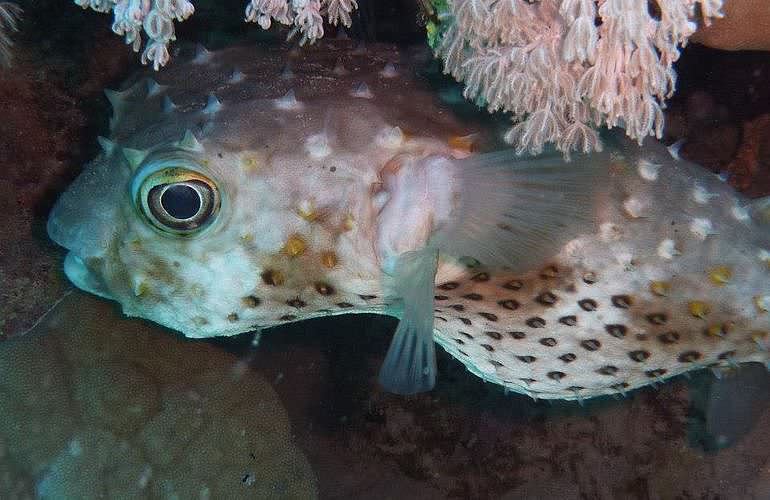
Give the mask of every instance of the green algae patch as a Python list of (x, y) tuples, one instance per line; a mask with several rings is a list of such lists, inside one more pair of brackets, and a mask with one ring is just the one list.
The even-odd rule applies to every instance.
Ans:
[(0, 343), (0, 473), (0, 498), (83, 498), (272, 498), (303, 499), (316, 497), (316, 480), (307, 458), (291, 440), (288, 416), (270, 385), (232, 355), (203, 342), (189, 341), (147, 322), (123, 318), (113, 304), (76, 293), (66, 299), (30, 334)]

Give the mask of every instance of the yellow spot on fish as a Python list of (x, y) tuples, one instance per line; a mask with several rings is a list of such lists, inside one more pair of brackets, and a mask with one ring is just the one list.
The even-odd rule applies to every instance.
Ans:
[(710, 280), (713, 284), (721, 286), (727, 284), (731, 280), (732, 276), (732, 271), (729, 267), (725, 266), (719, 266), (710, 270), (708, 274)]
[(714, 337), (723, 337), (727, 335), (733, 326), (731, 322), (726, 322), (724, 323), (716, 323), (711, 325), (707, 327), (706, 331), (707, 335)]
[(203, 159), (200, 161), (203, 166), (209, 167), (210, 163), (211, 162), (207, 159)]
[(350, 214), (347, 214), (344, 219), (343, 222), (342, 226), (345, 231), (349, 231), (353, 229), (355, 225), (355, 221), (354, 217)]
[(201, 286), (197, 284), (193, 284), (189, 289), (190, 294), (195, 297), (202, 297), (204, 294), (204, 290)]
[(335, 267), (338, 263), (338, 259), (336, 253), (332, 251), (326, 251), (321, 253), (321, 262), (324, 267), (331, 269)]
[(313, 202), (309, 200), (303, 200), (298, 206), (296, 210), (299, 216), (305, 220), (311, 222), (317, 219), (320, 214), (315, 210)]
[(654, 295), (663, 297), (667, 296), (670, 291), (671, 287), (670, 283), (666, 281), (652, 281), (650, 284), (650, 290)]
[(705, 316), (709, 314), (711, 310), (709, 305), (705, 302), (701, 301), (691, 301), (688, 305), (688, 309), (691, 315), (697, 318), (705, 319)]
[(250, 296), (243, 297), (241, 300), (241, 304), (246, 307), (249, 308), (254, 308), (260, 305), (260, 299), (252, 295), (248, 295)]
[(242, 235), (241, 234), (240, 238), (243, 243), (253, 243), (255, 239), (255, 235), (252, 233), (246, 233)]
[(137, 239), (135, 239), (130, 242), (130, 245), (133, 250), (139, 250), (143, 247), (142, 246), (141, 240)]
[(307, 244), (301, 236), (297, 234), (292, 234), (287, 240), (283, 248), (283, 252), (290, 257), (296, 257), (304, 254), (307, 249)]
[(146, 281), (142, 280), (135, 285), (134, 292), (135, 296), (139, 297), (144, 295), (148, 293), (150, 289), (150, 288)]
[(209, 322), (205, 317), (199, 316), (197, 316), (192, 319), (193, 323), (197, 326), (203, 326), (208, 324)]
[(241, 168), (248, 173), (252, 173), (258, 170), (261, 163), (255, 156), (244, 156), (241, 161)]
[(755, 305), (760, 313), (764, 313), (770, 311), (770, 295), (756, 295), (753, 299)]

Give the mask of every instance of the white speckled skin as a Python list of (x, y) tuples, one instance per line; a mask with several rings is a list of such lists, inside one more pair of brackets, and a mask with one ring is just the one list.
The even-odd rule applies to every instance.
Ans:
[[(400, 313), (387, 272), (383, 239), (403, 237), (387, 248), (413, 247), (424, 240), (425, 222), (446, 215), (446, 188), (452, 181), (431, 173), (425, 182), (444, 189), (414, 204), (427, 203), (427, 211), (388, 212), (388, 201), (403, 200), (404, 191), (387, 193), (389, 169), (429, 155), (455, 157), (464, 153), (450, 147), (450, 138), (476, 131), (463, 126), (414, 71), (418, 63), (393, 49), (376, 46), (357, 56), (346, 42), (327, 42), (294, 53), (283, 49), (235, 48), (177, 64), (157, 75), (158, 85), (142, 80), (112, 98), (115, 111), (105, 152), (92, 162), (56, 206), (49, 222), (50, 237), (71, 251), (66, 272), (79, 287), (120, 302), (126, 314), (145, 317), (194, 337), (230, 335), (294, 320), (354, 312)], [(752, 361), (767, 362), (769, 268), (770, 231), (747, 216), (746, 201), (702, 168), (672, 158), (663, 146), (650, 141), (642, 148), (624, 146), (616, 152), (599, 192), (598, 230), (569, 242), (557, 256), (522, 277), (499, 269), (467, 268), (443, 259), (437, 276), (435, 340), (479, 376), (510, 389), (542, 398), (576, 399), (625, 391), (695, 368)], [(160, 158), (171, 158), (215, 181), (223, 201), (214, 223), (192, 238), (167, 235), (150, 225), (133, 204), (131, 178)], [(399, 77), (382, 71), (388, 63), (398, 63)], [(189, 129), (199, 143), (178, 143)]]

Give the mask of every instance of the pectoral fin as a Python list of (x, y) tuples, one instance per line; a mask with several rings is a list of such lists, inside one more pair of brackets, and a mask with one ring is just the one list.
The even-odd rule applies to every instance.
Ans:
[(436, 375), (435, 347), (433, 337), (433, 299), (438, 256), (437, 251), (427, 248), (422, 250), (407, 252), (398, 257), (395, 272), (396, 288), (404, 303), (404, 313), (395, 333), (379, 374), (379, 382), (387, 391), (405, 395), (428, 391), (434, 387)]

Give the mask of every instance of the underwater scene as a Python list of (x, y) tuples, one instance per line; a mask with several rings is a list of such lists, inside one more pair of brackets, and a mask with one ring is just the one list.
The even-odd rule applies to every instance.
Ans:
[(770, 499), (770, 49), (770, 7), (754, 0), (80, 0), (70, 1), (0, 1), (0, 423), (0, 499)]

